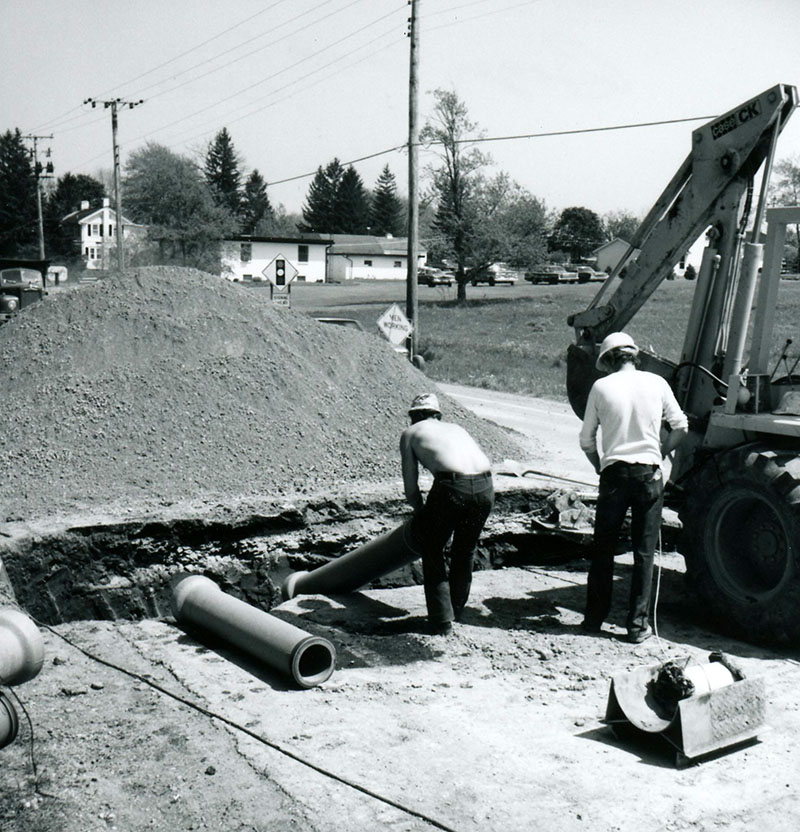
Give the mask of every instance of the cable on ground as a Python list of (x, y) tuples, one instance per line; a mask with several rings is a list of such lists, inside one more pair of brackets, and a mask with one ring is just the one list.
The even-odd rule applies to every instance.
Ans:
[(261, 743), (275, 751), (331, 779), (415, 818), (419, 819), (444, 832), (457, 832), (453, 828), (423, 813), (397, 802), (330, 770), (318, 765), (264, 737), (231, 719), (206, 708), (165, 688), (144, 676), (97, 656), (85, 649), (51, 627), (33, 619), (37, 625), (47, 630), (94, 662), (103, 665), (145, 684), (157, 691), (209, 718), (217, 720)]

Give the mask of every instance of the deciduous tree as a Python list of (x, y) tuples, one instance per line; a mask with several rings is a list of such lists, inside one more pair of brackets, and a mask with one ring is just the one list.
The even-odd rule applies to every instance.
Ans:
[(623, 211), (607, 212), (603, 217), (607, 238), (612, 240), (618, 237), (629, 243), (632, 241), (640, 225), (641, 220), (629, 212)]
[(148, 238), (158, 246), (158, 261), (163, 262), (177, 262), (215, 271), (219, 269), (218, 243), (224, 237), (237, 231), (236, 222), (226, 207), (216, 205), (209, 188), (195, 164), (188, 159), (156, 143), (149, 143), (131, 154), (126, 167), (123, 190), (124, 210), (134, 221), (148, 225)]
[(475, 196), (481, 180), (480, 171), (492, 161), (474, 145), (469, 143), (468, 138), (478, 138), (477, 125), (470, 120), (466, 106), (453, 91), (438, 89), (433, 92), (435, 101), (432, 116), (420, 132), (421, 142), (429, 144), (440, 161), (439, 165), (428, 168), (435, 211), (434, 227), (451, 253), (456, 265), (457, 296), (460, 301), (466, 300), (467, 271), (474, 248), (471, 243), (480, 219)]
[[(783, 206), (800, 205), (800, 157), (794, 156), (777, 161), (774, 167), (770, 193), (771, 202), (775, 205)], [(793, 235), (787, 234), (790, 238), (789, 245), (794, 256), (794, 265), (797, 271), (800, 272), (800, 225), (795, 225)]]
[(590, 255), (593, 250), (605, 241), (605, 231), (602, 223), (597, 214), (589, 209), (581, 207), (573, 207), (562, 210), (548, 242), (548, 247), (551, 252), (566, 252), (572, 260), (579, 260)]

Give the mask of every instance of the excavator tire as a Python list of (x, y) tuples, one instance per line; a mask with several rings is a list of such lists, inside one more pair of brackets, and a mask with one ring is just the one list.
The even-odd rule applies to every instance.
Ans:
[(714, 626), (723, 632), (753, 643), (795, 646), (800, 644), (800, 450), (775, 448), (762, 443), (752, 443), (717, 454), (692, 477), (686, 488), (686, 499), (680, 513), (683, 526), (681, 547), (686, 559), (688, 582)]

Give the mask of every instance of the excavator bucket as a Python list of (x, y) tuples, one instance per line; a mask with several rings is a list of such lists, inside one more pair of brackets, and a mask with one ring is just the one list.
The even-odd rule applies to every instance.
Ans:
[(569, 344), (567, 354), (567, 366), (566, 383), (568, 399), (573, 410), (579, 418), (583, 419), (589, 393), (594, 381), (602, 375), (595, 367), (595, 357), (586, 349), (575, 344)]

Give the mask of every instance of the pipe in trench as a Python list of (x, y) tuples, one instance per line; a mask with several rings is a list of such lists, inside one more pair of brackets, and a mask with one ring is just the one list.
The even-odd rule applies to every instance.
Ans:
[(173, 587), (172, 610), (176, 620), (216, 635), (280, 672), (291, 676), (301, 688), (310, 688), (325, 682), (333, 673), (335, 662), (335, 647), (326, 639), (317, 637), (225, 593), (211, 579), (198, 575), (190, 575), (179, 580)]
[(298, 595), (349, 593), (420, 558), (422, 554), (416, 518), (411, 517), (400, 526), (325, 564), (311, 571), (299, 571), (288, 576), (281, 587), (284, 599), (290, 599)]
[[(40, 672), (44, 657), (43, 643), (40, 631), (27, 615), (13, 607), (0, 607), (0, 684), (8, 686), (18, 685), (33, 678)], [(4, 693), (0, 692), (0, 749), (10, 745), (16, 738), (19, 727), (18, 717), (11, 701)]]

